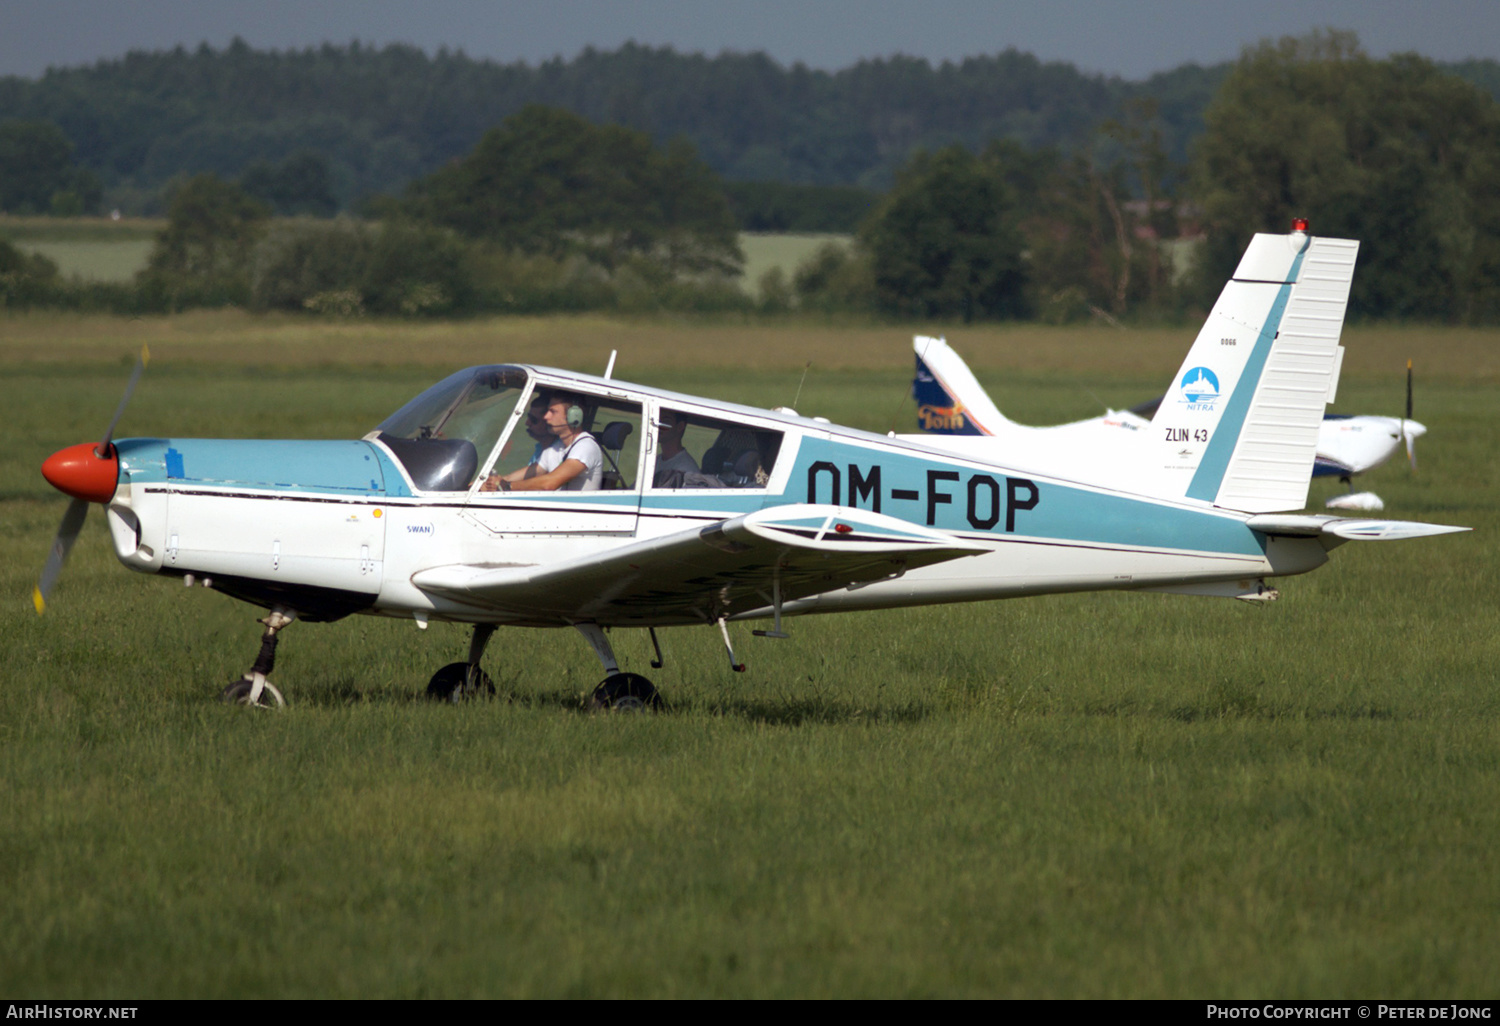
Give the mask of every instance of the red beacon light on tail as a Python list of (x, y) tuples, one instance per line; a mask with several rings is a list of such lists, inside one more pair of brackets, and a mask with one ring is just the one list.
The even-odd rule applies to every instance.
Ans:
[(1307, 219), (1298, 217), (1294, 219), (1292, 223), (1292, 228), (1293, 232), (1304, 233), (1308, 231), (1309, 223)]

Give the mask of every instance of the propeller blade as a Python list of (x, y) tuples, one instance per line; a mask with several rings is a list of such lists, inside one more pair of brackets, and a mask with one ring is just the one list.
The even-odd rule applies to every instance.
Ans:
[(148, 344), (143, 344), (142, 349), (128, 382), (123, 396), (97, 450), (101, 456), (107, 454), (116, 428), (142, 375), (144, 369), (150, 358)]
[(46, 601), (66, 561), (85, 520), (89, 505), (87, 501), (75, 498), (70, 503), (65, 513), (38, 583), (34, 588), (33, 603), (39, 616), (45, 611)]
[(43, 473), (54, 486), (71, 495), (72, 499), (65, 513), (38, 582), (33, 591), (33, 604), (39, 616), (44, 613), (47, 601), (85, 521), (90, 501), (107, 502), (114, 489), (113, 479), (118, 472), (118, 463), (111, 453), (112, 437), (150, 359), (148, 344), (143, 345), (121, 400), (99, 445), (88, 455), (88, 442), (54, 454), (43, 466)]
[(1410, 358), (1407, 365), (1407, 381), (1406, 396), (1405, 419), (1409, 420), (1413, 418), (1413, 391), (1412, 360)]

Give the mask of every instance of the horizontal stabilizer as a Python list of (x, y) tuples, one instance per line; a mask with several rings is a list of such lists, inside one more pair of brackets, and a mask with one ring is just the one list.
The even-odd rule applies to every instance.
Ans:
[(1325, 535), (1345, 540), (1399, 540), (1470, 531), (1468, 527), (1389, 520), (1341, 518), (1321, 515), (1264, 514), (1250, 517), (1246, 524), (1253, 530), (1270, 535), (1313, 537)]

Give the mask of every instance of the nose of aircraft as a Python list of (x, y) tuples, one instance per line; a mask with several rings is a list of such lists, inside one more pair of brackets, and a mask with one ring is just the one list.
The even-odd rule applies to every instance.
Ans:
[(117, 489), (119, 469), (118, 457), (112, 445), (105, 456), (98, 455), (97, 443), (87, 442), (61, 449), (46, 459), (41, 467), (43, 475), (52, 486), (73, 498), (96, 503), (108, 503)]

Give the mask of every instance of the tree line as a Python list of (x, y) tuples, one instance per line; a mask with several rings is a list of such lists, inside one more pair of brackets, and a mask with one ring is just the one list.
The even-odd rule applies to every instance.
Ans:
[[(1326, 32), (1254, 46), (1223, 74), (1188, 162), (1175, 159), (1171, 123), (1153, 97), (1130, 97), (1099, 122), (1082, 147), (1030, 146), (1001, 134), (976, 147), (957, 142), (916, 150), (897, 166), (888, 191), (783, 183), (727, 183), (684, 136), (661, 144), (646, 132), (537, 104), (505, 117), (462, 156), (363, 206), (371, 221), (270, 220), (271, 213), (326, 215), (336, 203), (327, 168), (304, 155), (252, 163), (236, 180), (206, 173), (172, 189), (168, 227), (127, 302), (155, 309), (218, 301), (339, 313), (441, 314), (481, 310), (616, 309), (825, 310), (940, 319), (1174, 317), (1209, 304), (1254, 230), (1285, 231), (1293, 216), (1311, 216), (1315, 232), (1363, 240), (1351, 315), (1488, 323), (1500, 319), (1500, 197), (1492, 186), (1500, 166), (1500, 105), (1484, 90), (1415, 55), (1372, 60), (1349, 33)], [(853, 245), (829, 244), (789, 275), (773, 271), (748, 295), (732, 283), (741, 265), (735, 230), (753, 215), (778, 228), (835, 207), (855, 228)], [(0, 300), (36, 302), (44, 265), (0, 261)], [(1183, 267), (1178, 237), (1201, 236), (1191, 267)], [(0, 160), (7, 132), (21, 122), (0, 123)]]
[(1159, 104), (1168, 151), (1180, 159), (1225, 68), (1184, 67), (1135, 84), (1013, 51), (936, 65), (906, 56), (867, 60), (834, 73), (778, 64), (762, 53), (705, 56), (630, 44), (613, 51), (586, 50), (570, 60), (501, 64), (443, 50), (432, 56), (410, 46), (329, 45), (298, 51), (257, 51), (238, 40), (227, 46), (138, 53), (81, 67), (51, 69), (37, 80), (0, 76), (0, 118), (51, 122), (74, 143), (78, 163), (100, 177), (111, 205), (130, 213), (150, 213), (167, 181), (208, 171), (235, 180), (260, 160), (277, 166), (301, 153), (316, 152), (327, 162), (332, 195), (344, 210), (365, 196), (392, 192), (468, 153), (488, 130), (531, 104), (567, 109), (597, 124), (614, 124), (646, 133), (658, 146), (684, 137), (708, 166), (726, 180), (887, 188), (911, 152), (958, 143), (976, 151), (993, 138), (1012, 138), (1029, 148), (1088, 146), (1095, 125), (1133, 97), (1148, 96)]
[[(154, 213), (166, 182), (206, 172), (237, 180), (259, 161), (278, 166), (301, 154), (316, 153), (326, 162), (328, 193), (342, 210), (366, 196), (393, 192), (471, 151), (485, 132), (530, 104), (567, 109), (597, 124), (614, 124), (644, 132), (659, 146), (683, 136), (712, 170), (728, 181), (856, 186), (884, 192), (912, 153), (957, 144), (977, 153), (993, 139), (1010, 139), (1030, 149), (1086, 150), (1101, 143), (1095, 128), (1134, 101), (1154, 101), (1165, 153), (1177, 164), (1185, 162), (1209, 104), (1234, 63), (1187, 65), (1137, 81), (1083, 73), (1069, 63), (1047, 62), (1016, 50), (937, 65), (910, 57), (872, 58), (833, 73), (777, 63), (762, 53), (706, 55), (628, 44), (612, 51), (586, 50), (570, 60), (501, 64), (446, 50), (431, 55), (411, 46), (328, 45), (297, 51), (257, 50), (238, 40), (227, 46), (134, 53), (86, 66), (50, 69), (38, 79), (0, 76), (0, 118), (55, 124), (74, 146), (77, 163), (98, 177), (108, 204), (129, 213)], [(1500, 66), (1493, 61), (1465, 61), (1441, 67), (1495, 95), (1500, 91)]]

